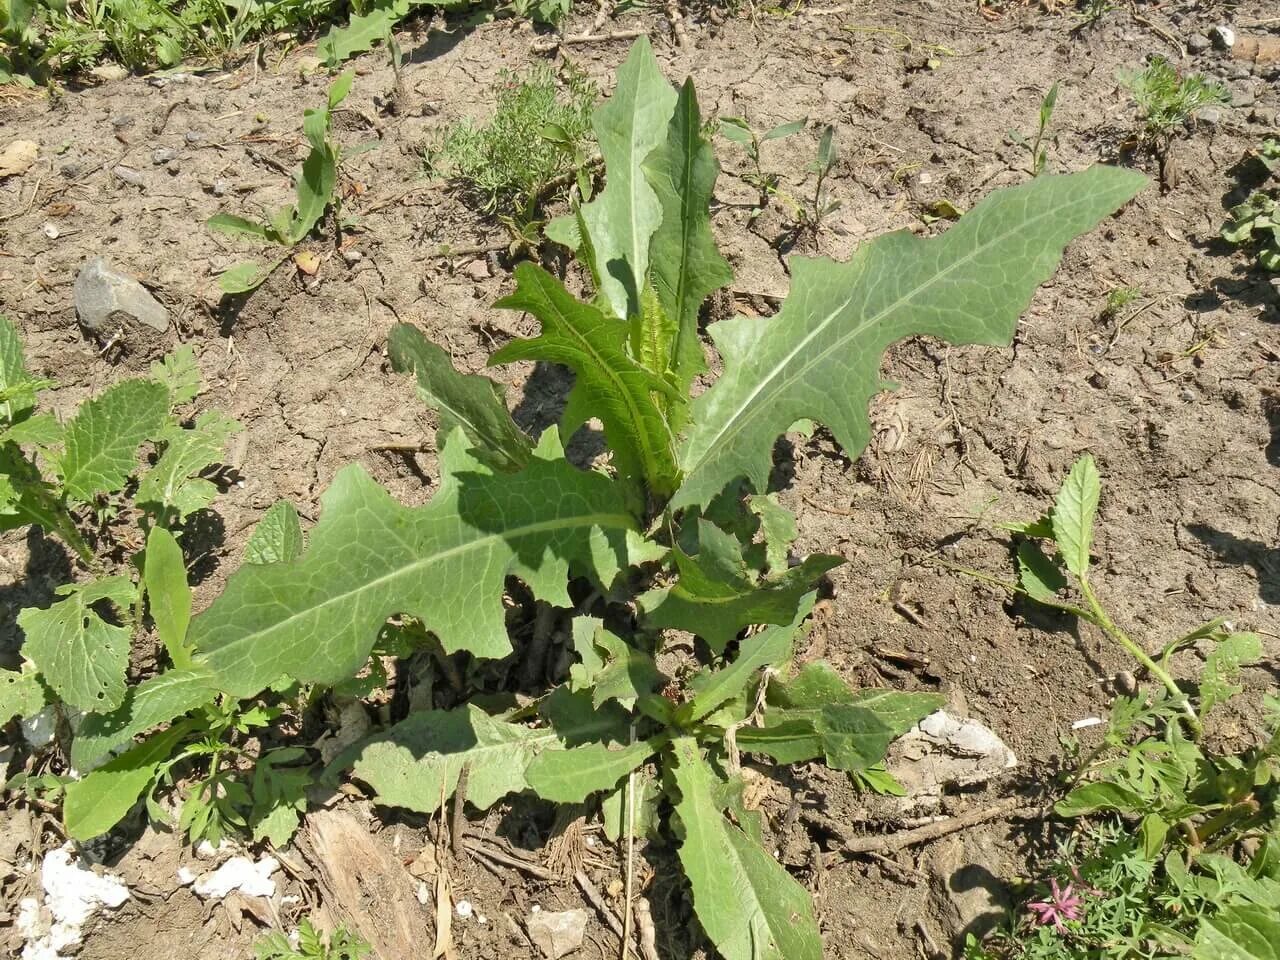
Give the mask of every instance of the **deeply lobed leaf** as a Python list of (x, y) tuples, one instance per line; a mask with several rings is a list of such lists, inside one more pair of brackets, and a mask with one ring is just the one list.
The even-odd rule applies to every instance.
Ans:
[(810, 418), (828, 425), (848, 456), (857, 457), (870, 437), (866, 403), (880, 387), (878, 369), (882, 352), (896, 340), (915, 335), (932, 335), (954, 343), (1008, 344), (1018, 319), (1038, 285), (1053, 272), (1067, 243), (1121, 206), (1146, 184), (1146, 178), (1128, 169), (1099, 167), (1067, 176), (1047, 176), (991, 195), (942, 235), (925, 240), (904, 232), (887, 234), (861, 247), (845, 265), (826, 259), (792, 258), (792, 288), (778, 315), (770, 319), (739, 317), (715, 324), (709, 329), (724, 362), (725, 374), (693, 404), (693, 422), (679, 454), (686, 481), (671, 501), (671, 508), (706, 504), (737, 477), (747, 477), (759, 492), (765, 489), (775, 439), (799, 419)]
[(496, 474), (469, 455), (461, 441), (447, 443), (441, 458), (442, 486), (430, 503), (414, 509), (400, 506), (357, 465), (342, 470), (324, 496), (322, 518), (312, 531), (308, 549), (298, 561), (242, 569), (231, 577), (223, 594), (191, 624), (191, 641), (229, 694), (249, 697), (285, 674), (302, 682), (335, 683), (349, 676), (365, 661), (383, 623), (395, 613), (414, 616), (439, 637), (445, 651), (465, 650), (487, 658), (510, 653), (501, 600), (504, 577), (516, 574), (547, 602), (568, 606), (565, 582), (571, 570), (607, 585), (629, 562), (629, 540), (637, 529), (617, 482), (570, 467), (549, 434), (528, 467), (517, 475)]

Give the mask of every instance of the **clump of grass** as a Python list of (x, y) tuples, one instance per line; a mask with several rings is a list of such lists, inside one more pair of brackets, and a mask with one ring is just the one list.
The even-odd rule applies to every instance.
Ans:
[(1166, 143), (1177, 129), (1188, 124), (1198, 109), (1213, 104), (1226, 104), (1230, 98), (1225, 86), (1198, 73), (1180, 75), (1174, 66), (1164, 57), (1154, 56), (1145, 68), (1120, 75), (1121, 79), (1137, 103), (1143, 122), (1141, 134), (1143, 139), (1150, 143)]
[(539, 65), (522, 74), (504, 73), (499, 86), (496, 111), (485, 124), (465, 119), (448, 129), (439, 143), (425, 150), (425, 161), (430, 173), (456, 181), (481, 211), (507, 226), (518, 237), (529, 237), (545, 205), (569, 192), (573, 172), (586, 164), (592, 111), (598, 95), (598, 88), (578, 70), (567, 66), (559, 83), (550, 65)]

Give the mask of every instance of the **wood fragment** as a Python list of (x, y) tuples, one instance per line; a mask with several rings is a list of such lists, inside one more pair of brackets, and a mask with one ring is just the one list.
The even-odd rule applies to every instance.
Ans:
[(684, 15), (680, 8), (679, 0), (666, 0), (666, 13), (669, 20), (679, 48), (683, 51), (688, 49), (689, 43), (686, 29), (684, 23)]
[(512, 855), (496, 847), (476, 841), (468, 840), (463, 841), (467, 850), (471, 853), (502, 865), (521, 871), (534, 878), (550, 882), (555, 882), (561, 879), (556, 873), (539, 865)]
[(646, 35), (647, 31), (643, 30), (633, 29), (627, 30), (612, 31), (607, 33), (590, 33), (553, 38), (543, 43), (535, 44), (532, 48), (533, 52), (544, 53), (552, 51), (563, 45), (572, 45), (633, 39)]
[(640, 896), (635, 902), (635, 917), (638, 931), (640, 951), (642, 960), (660, 960), (656, 945), (656, 931), (649, 902), (646, 897)]
[(450, 827), (450, 836), (451, 850), (455, 858), (462, 860), (465, 848), (463, 843), (466, 825), (465, 811), (466, 791), (469, 774), (469, 763), (464, 763), (460, 769), (453, 799), (453, 806)]
[(612, 931), (620, 938), (623, 934), (623, 924), (608, 905), (598, 889), (590, 879), (582, 870), (574, 872), (574, 879), (586, 898), (597, 911)]
[(1024, 798), (1013, 796), (959, 816), (930, 823), (915, 829), (885, 834), (866, 836), (855, 835), (849, 828), (830, 818), (812, 811), (804, 811), (804, 819), (841, 839), (842, 848), (839, 852), (846, 855), (879, 854), (890, 854), (906, 848), (931, 841), (976, 825), (1010, 815), (1021, 809), (1031, 809)]
[(422, 942), (432, 942), (434, 935), (433, 925), (423, 912), (416, 896), (417, 881), (387, 846), (370, 833), (365, 824), (348, 812), (341, 810), (317, 810), (308, 815), (306, 827), (298, 836), (298, 849), (316, 871), (316, 884), (330, 912), (339, 920), (346, 922), (374, 947), (376, 955), (383, 957), (406, 957), (419, 955)]

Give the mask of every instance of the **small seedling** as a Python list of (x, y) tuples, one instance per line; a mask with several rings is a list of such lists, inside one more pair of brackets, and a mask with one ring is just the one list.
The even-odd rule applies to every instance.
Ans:
[[(1280, 200), (1276, 199), (1280, 191), (1259, 190), (1251, 194), (1245, 202), (1234, 207), (1230, 212), (1231, 219), (1222, 227), (1221, 236), (1233, 245), (1251, 245), (1256, 247), (1258, 264), (1268, 271), (1280, 271)], [(1255, 155), (1271, 173), (1280, 172), (1280, 140), (1266, 139)]]
[(1112, 289), (1107, 296), (1106, 301), (1100, 316), (1103, 321), (1110, 322), (1116, 319), (1125, 308), (1142, 297), (1142, 291), (1139, 287), (1121, 286)]
[(840, 200), (833, 200), (824, 194), (825, 181), (836, 161), (837, 153), (834, 140), (836, 128), (832, 125), (828, 125), (824, 128), (820, 141), (816, 160), (808, 167), (816, 176), (816, 182), (812, 199), (810, 205), (797, 208), (797, 217), (801, 225), (808, 228), (816, 235), (824, 218), (838, 211), (841, 206)]
[(1117, 5), (1110, 0), (1080, 0), (1076, 16), (1081, 27), (1092, 27), (1097, 25), (1105, 15), (1117, 9)]
[(762, 147), (765, 142), (789, 137), (801, 131), (807, 123), (807, 117), (778, 125), (762, 133), (757, 133), (742, 117), (721, 117), (719, 131), (722, 136), (744, 147), (753, 169), (742, 178), (759, 192), (759, 199), (751, 217), (758, 216), (768, 205), (772, 197), (777, 193), (780, 177), (777, 173), (765, 173), (762, 164)]
[(1055, 82), (1042, 99), (1039, 110), (1037, 133), (1030, 140), (1018, 132), (1011, 130), (1008, 135), (1016, 143), (1027, 149), (1030, 154), (1030, 165), (1027, 171), (1037, 177), (1047, 169), (1048, 159), (1048, 149), (1045, 143), (1058, 96), (1059, 84)]
[(558, 83), (550, 65), (540, 65), (523, 74), (503, 73), (493, 118), (483, 125), (464, 120), (448, 130), (438, 144), (424, 152), (429, 172), (452, 179), (480, 209), (506, 227), (517, 245), (535, 245), (545, 205), (565, 198), (576, 185), (580, 199), (590, 199), (592, 162), (589, 150), (592, 111), (598, 95), (596, 86), (572, 66), (565, 70), (563, 84)]
[(1197, 110), (1209, 105), (1230, 103), (1230, 96), (1225, 86), (1198, 73), (1192, 73), (1182, 76), (1166, 58), (1154, 55), (1145, 68), (1121, 74), (1121, 80), (1127, 86), (1138, 106), (1142, 121), (1141, 140), (1158, 148), (1166, 145), (1176, 131), (1190, 124)]
[(372, 952), (372, 947), (357, 934), (351, 932), (342, 924), (330, 935), (326, 937), (316, 929), (309, 918), (305, 918), (299, 925), (296, 936), (296, 946), (289, 937), (277, 932), (270, 933), (261, 938), (255, 946), (255, 960), (361, 960)]
[(319, 109), (307, 108), (302, 126), (311, 148), (295, 178), (296, 203), (279, 208), (265, 223), (226, 213), (216, 214), (207, 221), (207, 227), (224, 233), (250, 237), (283, 247), (285, 251), (264, 265), (254, 261), (239, 262), (223, 272), (219, 279), (220, 289), (229, 294), (242, 294), (256, 289), (287, 259), (295, 246), (307, 238), (329, 211), (333, 211), (336, 225), (340, 228), (340, 195), (336, 189), (343, 154), (341, 148), (331, 137), (332, 113), (349, 94), (355, 75), (348, 72), (337, 78), (330, 88), (326, 106)]
[[(1077, 757), (1075, 773), (1054, 810), (1077, 825), (1048, 868), (1048, 884), (1038, 885), (1007, 927), (982, 941), (970, 936), (965, 952), (966, 960), (1072, 960), (1079, 957), (1185, 956), (1250, 960), (1268, 955), (1254, 948), (1280, 942), (1280, 741), (1280, 699), (1264, 696), (1265, 721), (1246, 734), (1240, 731), (1227, 742), (1253, 744), (1233, 753), (1208, 744), (1201, 731), (1205, 719), (1244, 692), (1237, 681), (1242, 667), (1261, 658), (1260, 636), (1234, 631), (1221, 620), (1212, 621), (1167, 645), (1155, 660), (1136, 648), (1102, 610), (1088, 580), (1088, 554), (1100, 485), (1092, 459), (1086, 455), (1074, 465), (1048, 516), (1013, 528), (1029, 538), (1018, 546), (1018, 590), (1034, 601), (1077, 614), (1119, 642), (1160, 683), (1157, 688), (1117, 696), (1102, 740), (1082, 757), (1073, 741), (1066, 744)], [(1177, 686), (1168, 674), (1172, 656), (1191, 647), (1204, 651), (1197, 683)], [(1075, 577), (1085, 608), (1061, 600), (1068, 572)], [(1052, 559), (1039, 548), (1041, 541), (1057, 546)]]

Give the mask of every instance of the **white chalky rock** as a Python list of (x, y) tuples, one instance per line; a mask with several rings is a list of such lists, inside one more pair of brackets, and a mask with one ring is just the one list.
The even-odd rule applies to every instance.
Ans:
[(238, 856), (230, 859), (215, 870), (202, 875), (194, 881), (193, 890), (200, 897), (206, 899), (221, 899), (234, 890), (248, 896), (269, 897), (275, 894), (275, 883), (270, 876), (279, 869), (279, 862), (273, 857), (265, 857), (257, 863), (246, 857)]
[(22, 960), (57, 960), (81, 942), (83, 925), (101, 908), (117, 909), (129, 898), (128, 886), (111, 875), (98, 875), (73, 858), (74, 847), (70, 842), (46, 854), (41, 867), (41, 883), (44, 893), (43, 905), (31, 896), (20, 901), (16, 927), (26, 942), (21, 955)]

